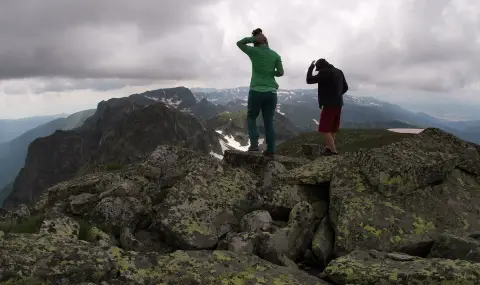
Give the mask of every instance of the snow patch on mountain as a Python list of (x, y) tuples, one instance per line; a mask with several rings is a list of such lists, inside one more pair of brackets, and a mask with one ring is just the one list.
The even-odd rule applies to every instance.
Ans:
[(235, 139), (232, 135), (224, 135), (222, 130), (216, 130), (217, 133), (221, 135), (224, 140), (223, 142), (221, 139), (220, 143), (222, 146), (222, 143), (227, 145), (224, 146), (227, 147), (232, 148), (234, 149), (243, 151), (247, 151), (249, 146), (250, 145), (243, 146), (238, 142)]
[(410, 128), (412, 129), (406, 128), (391, 128), (393, 129), (388, 129), (389, 131), (399, 133), (403, 133), (418, 134), (424, 130), (425, 129), (416, 129)]
[[(231, 150), (248, 151), (249, 146), (250, 148), (250, 143), (247, 143), (247, 145), (243, 145), (239, 142), (235, 140), (234, 136), (227, 134), (225, 134), (223, 130), (216, 130), (215, 132), (220, 135), (219, 140), (222, 154), (219, 154), (212, 151), (210, 153), (211, 156), (218, 159), (223, 159), (223, 155), (226, 150)], [(265, 139), (260, 137), (259, 142), (259, 146), (260, 148), (264, 148)]]
[(182, 101), (177, 98), (175, 98), (177, 100), (174, 100), (174, 98), (161, 98), (148, 96), (145, 95), (145, 98), (158, 102), (160, 102), (174, 107), (177, 108), (178, 106)]

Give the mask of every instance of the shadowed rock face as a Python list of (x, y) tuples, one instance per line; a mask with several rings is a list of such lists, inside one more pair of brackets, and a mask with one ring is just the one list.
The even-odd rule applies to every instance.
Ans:
[(338, 284), (355, 284), (362, 285), (377, 284), (381, 280), (382, 284), (418, 285), (431, 284), (476, 284), (480, 278), (480, 264), (457, 260), (433, 259), (423, 259), (402, 254), (386, 253), (374, 251), (367, 252), (363, 251), (355, 251), (350, 254), (332, 261), (327, 268), (326, 272), (329, 278)]
[(57, 183), (94, 170), (94, 167), (114, 165), (118, 167), (142, 160), (147, 156), (160, 144), (186, 145), (206, 154), (212, 151), (220, 152), (221, 148), (215, 134), (205, 129), (200, 121), (192, 116), (181, 112), (172, 107), (163, 104), (159, 104), (143, 107), (132, 103), (126, 99), (117, 99), (113, 105), (100, 108), (98, 112), (103, 111), (102, 115), (94, 115), (98, 119), (94, 125), (91, 120), (82, 130), (74, 131), (57, 131), (53, 135), (35, 140), (30, 146), (25, 165), (15, 180), (12, 192), (4, 203), (4, 208), (11, 208), (20, 204), (28, 204), (35, 201), (45, 189)]
[[(103, 281), (109, 284), (217, 284), (219, 279), (224, 284), (404, 284), (475, 284), (480, 277), (478, 236), (480, 231), (480, 178), (477, 171), (479, 153), (477, 147), (435, 129), (427, 129), (423, 133), (377, 149), (362, 149), (350, 154), (332, 157), (319, 157), (313, 161), (279, 156), (275, 162), (254, 154), (228, 151), (223, 162), (204, 154), (184, 148), (164, 145), (157, 147), (145, 158), (115, 171), (97, 169), (93, 172), (54, 185), (41, 195), (33, 208), (21, 207), (15, 212), (0, 212), (0, 249), (2, 253), (0, 275), (13, 284), (34, 284), (44, 282), (74, 282), (69, 284), (85, 284)], [(11, 234), (13, 230), (28, 227), (30, 214), (34, 217), (44, 216), (32, 234)]]

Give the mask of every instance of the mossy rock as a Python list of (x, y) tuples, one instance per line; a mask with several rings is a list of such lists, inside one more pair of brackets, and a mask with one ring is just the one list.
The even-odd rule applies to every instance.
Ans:
[(372, 251), (368, 252), (364, 251), (355, 251), (350, 254), (334, 260), (329, 264), (325, 271), (328, 277), (337, 284), (343, 285), (347, 284), (366, 285), (376, 284), (393, 285), (435, 285), (439, 284), (446, 285), (475, 285), (480, 279), (480, 264), (458, 260), (436, 259), (424, 259), (401, 254), (387, 253)]

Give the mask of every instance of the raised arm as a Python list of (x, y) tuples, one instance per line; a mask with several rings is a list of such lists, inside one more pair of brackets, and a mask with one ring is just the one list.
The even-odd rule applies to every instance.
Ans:
[(284, 70), (282, 60), (280, 56), (279, 55), (275, 64), (275, 70), (276, 68), (275, 75), (276, 77), (280, 77), (284, 75)]
[(312, 75), (313, 70), (315, 66), (313, 63), (312, 63), (308, 69), (306, 77), (306, 83), (309, 84), (314, 84), (319, 83), (325, 79), (329, 76), (330, 72), (329, 70), (320, 70), (317, 75)]
[(249, 55), (252, 53), (253, 47), (247, 45), (250, 43), (255, 43), (256, 41), (256, 37), (245, 37), (237, 42), (237, 45), (240, 49), (241, 50), (248, 55)]

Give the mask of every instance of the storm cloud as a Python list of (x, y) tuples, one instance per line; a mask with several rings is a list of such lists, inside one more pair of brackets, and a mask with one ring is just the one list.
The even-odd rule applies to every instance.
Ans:
[[(196, 76), (201, 73), (197, 68), (201, 66), (202, 62), (195, 63), (192, 58), (202, 61), (200, 46), (206, 47), (215, 43), (215, 38), (207, 39), (201, 36), (206, 32), (219, 34), (203, 9), (216, 2), (207, 0), (195, 1), (184, 0), (166, 1), (91, 0), (81, 1), (41, 0), (27, 0), (23, 1), (2, 1), (0, 12), (0, 35), (2, 42), (0, 49), (0, 78), (5, 79), (35, 77), (103, 78), (128, 78), (181, 80)], [(217, 37), (217, 45), (221, 45), (221, 38)]]
[(285, 1), (271, 0), (196, 0), (140, 0), (67, 1), (57, 0), (24, 0), (20, 1), (3, 1), (0, 5), (0, 90), (1, 96), (54, 93), (58, 95), (74, 90), (114, 91), (131, 87), (152, 86), (156, 84), (213, 87), (232, 87), (249, 85), (250, 65), (247, 57), (239, 51), (234, 42), (248, 35), (253, 28), (261, 27), (269, 39), (270, 46), (282, 56), (286, 74), (279, 81), (281, 88), (308, 88), (304, 80), (306, 69), (312, 60), (324, 57), (345, 72), (352, 90), (413, 90), (442, 93), (441, 97), (469, 101), (480, 88), (480, 6), (477, 0), (338, 0)]

